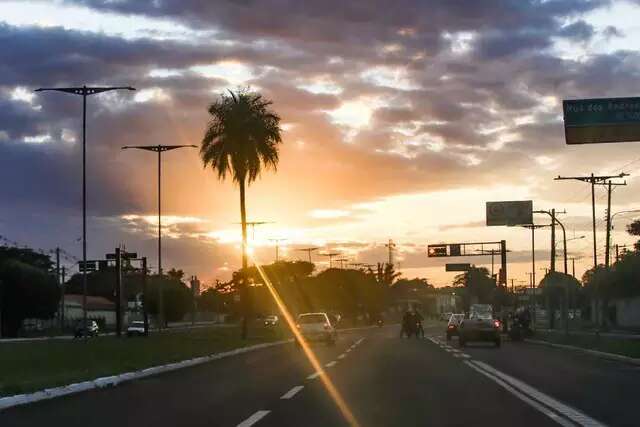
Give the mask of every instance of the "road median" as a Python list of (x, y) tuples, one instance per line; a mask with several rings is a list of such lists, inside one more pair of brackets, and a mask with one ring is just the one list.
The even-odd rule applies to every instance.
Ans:
[(568, 334), (552, 332), (537, 332), (533, 339), (527, 339), (526, 341), (533, 344), (545, 345), (557, 348), (568, 350), (577, 351), (594, 356), (633, 364), (640, 365), (640, 342), (636, 339), (619, 338), (608, 336), (601, 336), (597, 334)]
[(282, 342), (289, 336), (275, 328), (252, 328), (250, 338), (246, 340), (241, 340), (239, 328), (200, 328), (174, 332), (153, 333), (149, 337), (119, 338), (112, 336), (99, 337), (87, 340), (62, 340), (10, 343), (0, 343), (0, 398), (29, 394), (37, 391), (46, 394), (46, 390), (69, 386), (73, 390), (89, 386), (85, 384), (100, 379), (99, 383), (113, 384), (121, 381), (133, 372), (151, 374), (157, 371), (166, 371), (158, 367), (167, 365), (180, 367), (216, 359), (221, 353), (226, 357), (243, 348), (262, 348), (257, 346)]

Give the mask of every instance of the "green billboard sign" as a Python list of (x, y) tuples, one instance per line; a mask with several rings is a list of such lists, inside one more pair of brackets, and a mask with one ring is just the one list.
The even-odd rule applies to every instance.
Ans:
[(581, 144), (640, 141), (640, 96), (631, 98), (607, 98), (567, 100), (563, 100), (563, 109), (566, 144)]

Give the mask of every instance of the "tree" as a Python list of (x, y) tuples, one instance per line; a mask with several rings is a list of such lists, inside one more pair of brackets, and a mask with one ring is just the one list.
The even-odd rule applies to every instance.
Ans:
[(493, 302), (494, 292), (496, 288), (496, 284), (494, 279), (490, 277), (489, 271), (483, 267), (473, 268), (459, 275), (455, 276), (453, 283), (454, 287), (460, 287), (464, 288), (462, 295), (465, 310), (468, 310), (469, 306), (474, 303), (490, 304)]
[[(242, 270), (247, 270), (247, 240), (245, 188), (259, 177), (263, 168), (276, 170), (279, 158), (278, 146), (281, 142), (280, 117), (270, 109), (272, 102), (265, 99), (258, 93), (243, 90), (222, 95), (220, 99), (211, 104), (208, 109), (210, 120), (201, 144), (200, 153), (204, 166), (210, 167), (222, 181), (229, 175), (239, 185), (240, 195), (240, 207), (242, 230)], [(247, 338), (247, 316), (249, 315), (250, 307), (246, 290), (242, 288), (245, 310), (242, 325), (242, 338)], [(243, 288), (247, 287), (245, 282)]]
[(173, 277), (153, 275), (149, 281), (146, 300), (148, 313), (158, 316), (158, 289), (161, 285), (162, 280), (164, 318), (166, 322), (173, 322), (182, 320), (191, 307), (191, 290), (182, 282)]
[[(55, 276), (43, 269), (25, 262), (31, 256), (19, 257), (2, 260), (0, 264), (0, 320), (1, 326), (0, 336), (16, 337), (23, 320), (27, 318), (51, 318), (57, 311), (60, 295)], [(47, 265), (37, 262), (36, 265)]]
[[(550, 329), (554, 329), (555, 317), (555, 313), (558, 308), (562, 307), (566, 319), (568, 307), (568, 299), (569, 295), (576, 295), (581, 288), (579, 281), (572, 276), (561, 272), (550, 271), (544, 276), (539, 285), (541, 289), (543, 298), (546, 302)], [(607, 271), (603, 269), (601, 271)]]

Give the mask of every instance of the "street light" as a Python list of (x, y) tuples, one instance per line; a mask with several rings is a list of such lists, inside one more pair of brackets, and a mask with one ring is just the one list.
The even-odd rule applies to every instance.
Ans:
[(197, 145), (146, 145), (144, 146), (123, 146), (122, 150), (131, 149), (137, 149), (147, 151), (156, 152), (158, 156), (157, 155), (158, 174), (157, 178), (158, 188), (158, 272), (160, 279), (158, 289), (159, 294), (158, 299), (158, 312), (159, 328), (162, 329), (164, 325), (163, 287), (162, 274), (161, 230), (161, 156), (163, 152), (183, 148), (197, 148)]
[[(83, 328), (86, 328), (87, 322), (87, 279), (86, 275), (87, 257), (86, 226), (86, 100), (87, 96), (93, 95), (104, 92), (118, 90), (125, 90), (134, 91), (135, 88), (128, 86), (106, 87), (88, 87), (85, 85), (81, 87), (51, 88), (38, 88), (34, 92), (54, 91), (67, 93), (82, 96), (83, 100), (82, 125), (82, 229), (83, 227), (82, 238), (83, 265), (82, 272), (83, 295), (82, 299), (83, 311)], [(85, 330), (84, 337), (87, 335)]]

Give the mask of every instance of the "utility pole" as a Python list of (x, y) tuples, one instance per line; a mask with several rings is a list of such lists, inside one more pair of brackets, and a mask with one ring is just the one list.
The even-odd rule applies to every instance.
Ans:
[(311, 253), (316, 250), (320, 248), (317, 247), (310, 247), (306, 248), (301, 248), (296, 250), (301, 251), (307, 252), (308, 256), (308, 262), (311, 263), (312, 263)]
[(396, 244), (390, 239), (389, 239), (387, 244), (384, 246), (388, 248), (388, 263), (389, 265), (393, 265), (394, 261), (393, 259), (394, 249), (396, 246)]
[(143, 314), (144, 328), (145, 336), (147, 336), (149, 332), (149, 327), (147, 305), (147, 289), (148, 285), (147, 281), (148, 277), (147, 262), (147, 258), (143, 256), (142, 260), (143, 280), (143, 289), (142, 302)]
[(60, 320), (61, 330), (62, 334), (64, 332), (65, 312), (64, 313), (65, 307), (65, 302), (64, 298), (65, 294), (66, 267), (62, 266), (61, 271), (61, 305)]
[(619, 183), (613, 183), (610, 179), (605, 183), (600, 184), (607, 186), (607, 199), (606, 222), (606, 233), (605, 256), (605, 267), (609, 269), (610, 263), (610, 241), (612, 217), (611, 210), (611, 204), (612, 186), (627, 186), (626, 181)]
[(282, 238), (277, 238), (268, 240), (275, 242), (275, 262), (278, 262), (279, 260), (279, 242), (284, 241), (286, 241), (286, 239)]
[[(261, 225), (268, 224), (272, 224), (275, 222), (271, 221), (248, 221), (247, 220), (246, 225), (250, 226), (252, 230), (252, 240), (255, 240), (255, 227)], [(233, 223), (236, 224), (242, 224), (240, 223)]]
[(572, 275), (575, 279), (575, 258), (571, 258), (572, 262)]
[(602, 183), (613, 178), (622, 178), (629, 175), (623, 172), (617, 175), (607, 176), (596, 176), (592, 173), (588, 176), (563, 177), (559, 176), (554, 180), (576, 180), (591, 183), (592, 213), (593, 242), (593, 254), (594, 268), (597, 267), (597, 247), (596, 234), (595, 199), (595, 183)]
[(116, 273), (115, 300), (116, 298), (116, 336), (119, 337), (121, 336), (122, 326), (122, 303), (121, 299), (122, 285), (121, 278), (122, 259), (121, 248), (116, 246), (115, 251)]
[[(55, 251), (56, 259), (56, 279), (59, 291), (61, 288), (61, 280), (60, 273), (61, 275), (60, 266), (60, 248), (56, 247)], [(62, 333), (62, 312), (64, 308), (64, 300), (61, 296), (60, 301), (60, 306), (58, 314), (58, 320), (60, 324), (60, 329)]]
[[(50, 91), (54, 91), (72, 94), (82, 96), (83, 103), (82, 118), (82, 240), (83, 264), (86, 268), (87, 262), (87, 228), (86, 224), (87, 220), (86, 161), (86, 114), (87, 96), (98, 94), (104, 92), (118, 90), (126, 90), (133, 91), (136, 89), (130, 86), (106, 87), (88, 87), (85, 85), (81, 87), (49, 88), (40, 88), (35, 90), (35, 92)], [(82, 299), (83, 311), (83, 327), (87, 328), (87, 269), (83, 268), (82, 273), (83, 295)], [(87, 338), (86, 332), (83, 338)]]
[(332, 268), (332, 264), (333, 258), (334, 257), (341, 254), (338, 252), (330, 252), (328, 253), (320, 254), (321, 256), (325, 256), (329, 258), (329, 268)]
[(161, 165), (162, 153), (168, 151), (183, 148), (197, 148), (197, 145), (162, 145), (129, 146), (123, 146), (121, 150), (131, 149), (135, 149), (154, 152), (157, 153), (157, 189), (158, 197), (157, 201), (158, 217), (158, 274), (160, 278), (158, 289), (159, 294), (158, 301), (158, 316), (161, 329), (164, 325), (164, 297), (163, 292), (164, 284), (162, 278), (163, 273), (162, 268), (162, 234), (161, 211)]
[(532, 213), (548, 214), (551, 218), (551, 249), (550, 270), (555, 271), (556, 244), (555, 239), (555, 225), (556, 223), (560, 225), (563, 231), (564, 253), (564, 272), (567, 273), (567, 266), (566, 231), (564, 226), (557, 218), (557, 214), (566, 214), (566, 211), (558, 212), (554, 209), (550, 210), (536, 210)]
[(339, 262), (340, 262), (340, 268), (343, 269), (344, 269), (344, 262), (346, 262), (350, 260), (347, 258), (339, 258), (335, 260)]

